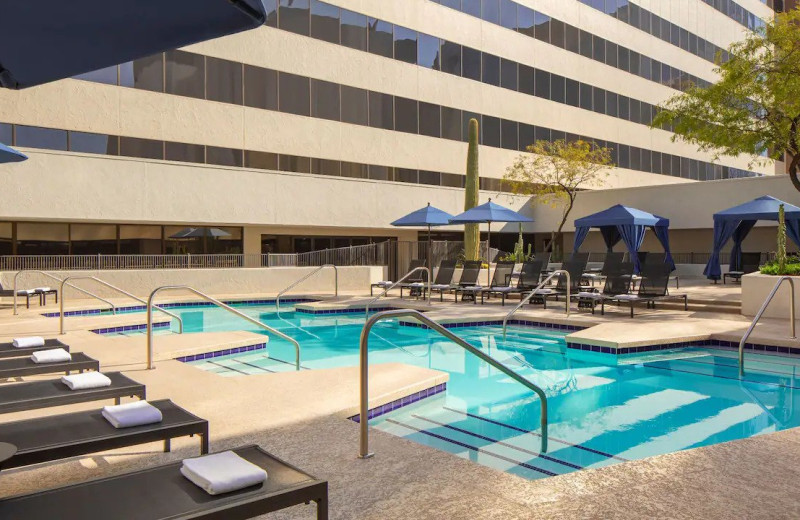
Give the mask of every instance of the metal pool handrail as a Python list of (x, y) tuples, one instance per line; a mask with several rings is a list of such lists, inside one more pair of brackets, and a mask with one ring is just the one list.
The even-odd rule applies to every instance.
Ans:
[(521, 302), (504, 317), (502, 327), (503, 339), (506, 340), (506, 335), (507, 323), (510, 318), (514, 314), (526, 303), (532, 298), (537, 295), (537, 292), (557, 274), (565, 274), (567, 279), (566, 308), (566, 315), (568, 318), (570, 314), (571, 292), (571, 281), (569, 271), (563, 270), (555, 270), (542, 281), (530, 294), (520, 301)]
[(186, 290), (225, 310), (234, 314), (280, 338), (290, 342), (294, 345), (296, 356), (296, 370), (300, 371), (300, 345), (296, 340), (252, 317), (208, 295), (189, 286), (183, 285), (175, 285), (171, 286), (162, 286), (155, 289), (150, 295), (147, 302), (147, 327), (146, 331), (147, 339), (146, 343), (147, 347), (147, 370), (155, 369), (153, 362), (153, 329), (152, 324), (153, 316), (154, 298), (159, 292), (167, 290)]
[[(70, 287), (77, 288), (74, 284), (67, 284), (71, 280), (91, 280), (120, 293), (143, 304), (148, 304), (145, 300), (126, 291), (103, 280), (93, 276), (71, 276), (64, 279), (61, 283), (60, 317), (59, 321), (60, 329), (60, 335), (65, 333), (64, 321), (65, 313), (64, 308), (66, 299), (66, 295), (64, 291), (64, 286), (69, 285)], [(156, 307), (162, 312), (176, 319), (179, 324), (179, 333), (183, 333), (184, 328), (182, 318), (176, 314), (159, 307)], [(116, 308), (112, 306), (112, 310), (116, 315)]]
[(538, 395), (541, 401), (540, 422), (542, 431), (541, 438), (541, 453), (547, 452), (548, 428), (547, 398), (544, 391), (537, 385), (478, 349), (419, 311), (408, 309), (401, 309), (378, 312), (367, 320), (361, 333), (360, 340), (360, 411), (359, 458), (365, 459), (374, 456), (369, 452), (368, 413), (368, 343), (370, 330), (377, 322), (387, 319), (403, 317), (413, 317), (466, 350), (528, 388)]
[(430, 288), (431, 284), (431, 272), (427, 267), (421, 266), (423, 267), (417, 267), (411, 270), (402, 277), (396, 282), (395, 282), (389, 287), (383, 290), (380, 294), (369, 301), (365, 307), (365, 314), (368, 318), (369, 312), (369, 307), (406, 279), (416, 272), (423, 271), (427, 273), (427, 295), (428, 303), (430, 303), (431, 296), (431, 292)]
[(739, 350), (738, 354), (739, 362), (739, 373), (740, 377), (744, 376), (744, 348), (747, 340), (770, 303), (784, 281), (788, 281), (790, 285), (790, 317), (791, 339), (796, 338), (795, 307), (795, 289), (794, 280), (788, 276), (781, 276), (767, 297), (759, 310), (756, 314), (751, 324), (743, 336), (739, 344)]
[[(15, 273), (13, 283), (13, 314), (17, 316), (17, 283), (19, 275), (23, 273), (35, 273), (44, 275), (61, 283), (62, 279), (55, 276), (47, 272), (39, 270), (21, 270)], [(110, 302), (89, 291), (80, 288), (71, 284), (67, 284), (72, 288), (86, 295), (104, 302), (110, 305), (111, 309), (115, 313), (114, 305)], [(63, 296), (63, 288), (62, 290), (62, 298)]]
[(330, 267), (334, 269), (335, 277), (335, 296), (338, 297), (338, 269), (336, 265), (332, 264), (325, 264), (320, 266), (306, 275), (291, 284), (280, 292), (278, 294), (276, 300), (276, 306), (277, 312), (280, 312), (280, 297), (290, 290), (304, 281), (322, 270), (322, 269)]

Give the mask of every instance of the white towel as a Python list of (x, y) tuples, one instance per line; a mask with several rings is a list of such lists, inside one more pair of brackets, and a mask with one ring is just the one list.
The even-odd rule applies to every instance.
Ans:
[(53, 349), (33, 352), (31, 358), (34, 363), (54, 363), (71, 361), (71, 354), (62, 348)]
[(545, 289), (540, 289), (536, 291), (535, 290), (535, 294), (551, 294), (555, 292), (551, 289), (543, 288)]
[(267, 479), (267, 472), (262, 468), (242, 458), (230, 450), (220, 453), (184, 460), (180, 471), (188, 479), (211, 495), (215, 495), (234, 491), (262, 483)]
[(20, 289), (22, 290), (18, 290), (17, 293), (19, 295), (31, 295), (35, 294), (35, 290), (31, 289)]
[(160, 410), (144, 400), (113, 406), (105, 406), (102, 410), (103, 417), (111, 423), (116, 428), (124, 428), (149, 424), (158, 423), (162, 421), (163, 417)]
[(44, 286), (46, 287), (42, 287), (34, 288), (33, 291), (36, 292), (48, 292), (52, 290), (51, 287)]
[(622, 294), (615, 296), (616, 299), (625, 300), (634, 300), (639, 299), (638, 295), (630, 294)]
[(14, 338), (12, 343), (15, 348), (28, 348), (44, 346), (45, 342), (44, 338), (37, 336), (27, 337)]
[(587, 298), (595, 298), (600, 296), (600, 294), (598, 293), (590, 292), (586, 292), (582, 291), (577, 294), (578, 297)]
[(377, 285), (391, 285), (394, 283), (391, 281), (381, 281), (377, 282)]
[(60, 380), (72, 390), (80, 390), (110, 386), (112, 381), (106, 376), (99, 372), (85, 372), (79, 374), (64, 376)]

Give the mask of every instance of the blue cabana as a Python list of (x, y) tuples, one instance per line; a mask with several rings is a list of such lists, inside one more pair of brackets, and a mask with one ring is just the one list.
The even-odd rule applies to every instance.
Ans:
[(0, 19), (0, 86), (15, 89), (28, 87), (93, 71), (172, 49), (258, 27), (266, 21), (268, 15), (264, 0), (134, 0), (101, 1), (95, 0), (25, 0), (3, 3)]
[(634, 269), (637, 274), (640, 270), (638, 252), (642, 244), (647, 228), (652, 229), (666, 252), (665, 262), (671, 265), (673, 271), (675, 266), (671, 255), (668, 232), (669, 220), (641, 210), (620, 205), (616, 205), (603, 211), (575, 220), (576, 231), (574, 245), (574, 252), (578, 252), (588, 233), (591, 228), (599, 228), (609, 252), (621, 240), (626, 245), (634, 264)]
[(720, 257), (721, 250), (730, 239), (734, 240), (729, 267), (733, 271), (739, 270), (741, 266), (741, 246), (743, 241), (758, 220), (766, 220), (777, 221), (780, 204), (784, 206), (787, 236), (800, 248), (800, 208), (770, 196), (764, 196), (714, 214), (714, 239), (712, 253), (703, 273), (710, 279), (717, 280), (721, 278)]
[(12, 148), (0, 143), (0, 163), (22, 162), (28, 159), (26, 155)]

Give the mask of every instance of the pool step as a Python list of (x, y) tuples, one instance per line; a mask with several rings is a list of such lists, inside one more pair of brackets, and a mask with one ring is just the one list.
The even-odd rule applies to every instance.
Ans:
[(247, 375), (254, 375), (267, 373), (290, 372), (296, 370), (296, 366), (291, 363), (276, 359), (270, 358), (266, 351), (252, 352), (233, 357), (223, 357), (216, 359), (215, 358), (191, 362), (191, 364), (201, 369), (222, 375), (228, 376)]

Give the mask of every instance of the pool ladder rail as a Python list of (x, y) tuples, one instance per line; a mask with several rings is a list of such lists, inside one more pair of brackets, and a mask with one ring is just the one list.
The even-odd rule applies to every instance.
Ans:
[(365, 316), (369, 317), (369, 308), (382, 297), (388, 294), (388, 292), (399, 285), (413, 274), (417, 272), (424, 272), (427, 274), (426, 281), (421, 287), (426, 289), (427, 293), (427, 300), (430, 305), (431, 293), (430, 289), (431, 283), (431, 272), (427, 267), (421, 266), (422, 267), (417, 267), (411, 270), (397, 281), (366, 303), (365, 308)]
[(309, 278), (326, 268), (334, 268), (335, 284), (335, 297), (338, 297), (338, 291), (339, 287), (338, 278), (338, 269), (336, 265), (332, 264), (325, 264), (318, 267), (309, 273), (294, 282), (279, 292), (276, 298), (276, 310), (279, 315), (280, 311), (280, 300), (283, 295)]
[(506, 340), (507, 328), (507, 324), (510, 318), (521, 308), (534, 297), (537, 296), (538, 291), (544, 287), (554, 276), (562, 274), (566, 275), (566, 285), (567, 289), (566, 296), (566, 316), (569, 317), (570, 313), (571, 295), (570, 291), (571, 285), (571, 281), (569, 272), (565, 270), (555, 270), (550, 274), (513, 309), (503, 318), (502, 329), (503, 339)]
[(295, 339), (244, 313), (198, 290), (186, 285), (174, 285), (170, 286), (162, 286), (155, 289), (150, 295), (147, 302), (147, 324), (146, 333), (147, 339), (146, 343), (147, 351), (147, 370), (155, 369), (153, 355), (153, 308), (160, 310), (154, 303), (155, 296), (162, 291), (169, 291), (182, 290), (190, 292), (211, 303), (231, 313), (236, 315), (278, 337), (293, 344), (295, 349), (295, 364), (297, 372), (301, 370), (300, 362), (301, 352), (300, 345)]
[[(15, 273), (13, 281), (13, 314), (17, 316), (18, 312), (17, 307), (18, 279), (21, 274), (41, 274), (62, 284), (62, 300), (63, 298), (63, 279), (42, 270), (21, 270)], [(71, 284), (66, 284), (70, 287), (90, 297), (98, 300), (109, 305), (111, 311), (116, 315), (116, 307), (109, 301), (91, 292)]]
[(458, 345), (537, 394), (541, 401), (540, 415), (541, 435), (541, 452), (546, 454), (548, 445), (548, 419), (547, 398), (544, 390), (529, 380), (456, 335), (440, 324), (429, 318), (419, 311), (408, 309), (398, 309), (378, 312), (367, 320), (361, 332), (360, 341), (360, 400), (359, 443), (359, 459), (371, 458), (374, 454), (369, 451), (368, 412), (369, 405), (368, 384), (368, 347), (370, 331), (375, 324), (381, 321), (395, 318), (410, 317), (415, 319)]
[(784, 281), (788, 281), (790, 286), (790, 338), (795, 339), (796, 335), (795, 310), (795, 287), (794, 280), (789, 276), (781, 276), (777, 281), (775, 285), (756, 314), (751, 324), (739, 342), (738, 356), (739, 366), (739, 374), (741, 378), (745, 375), (744, 366), (744, 349), (747, 340), (753, 331), (766, 310), (769, 304), (775, 296), (782, 285)]

